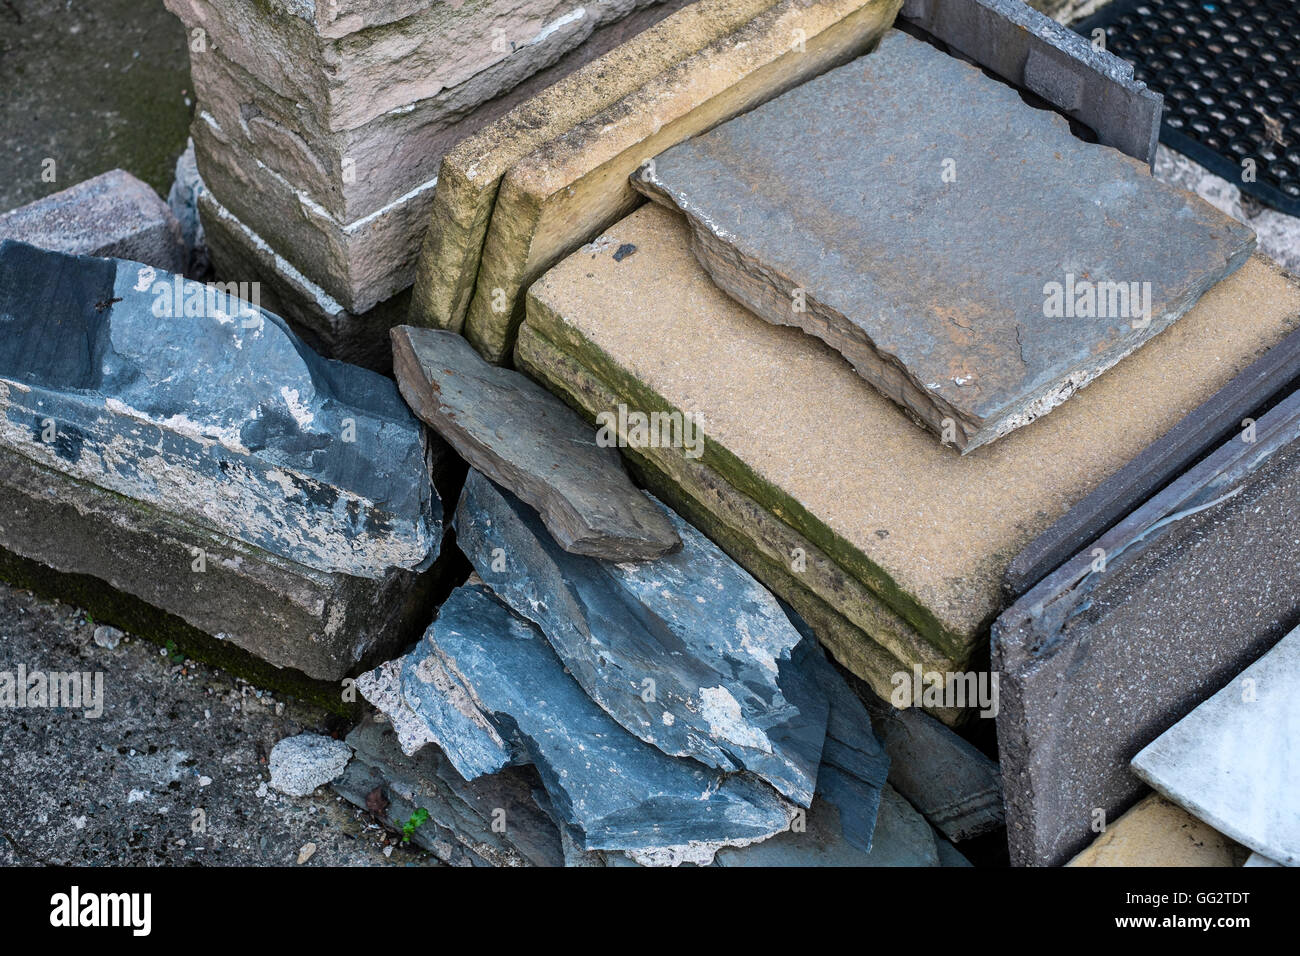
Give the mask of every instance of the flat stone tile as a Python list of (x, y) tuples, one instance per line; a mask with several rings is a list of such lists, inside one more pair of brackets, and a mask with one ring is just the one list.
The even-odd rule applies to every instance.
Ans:
[[(1051, 866), (1065, 862), (1093, 839), (1095, 822), (1115, 820), (1145, 789), (1128, 764), (1134, 756), (1213, 693), (1235, 686), (1240, 670), (1280, 640), (1300, 616), (1300, 566), (1294, 545), (1300, 534), (1300, 393), (1293, 394), (1258, 420), (1253, 443), (1236, 436), (1036, 586), (1000, 617), (993, 627), (992, 667), (1001, 674), (997, 725), (1012, 863)], [(1268, 788), (1268, 778), (1242, 786)]]
[[(1145, 165), (1110, 148), (1079, 141), (1061, 115), (1027, 106), (1015, 89), (907, 34), (892, 30), (874, 52), (656, 156), (632, 176), (636, 189), (688, 216), (695, 253), (721, 288), (768, 322), (802, 328), (838, 350), (861, 375), (964, 453), (1045, 415), (1183, 315), (1204, 292), (1247, 260), (1254, 246), (1254, 233), (1199, 198), (1151, 178)], [(1058, 310), (1048, 289), (1055, 282)]]
[(1300, 314), (1300, 289), (1275, 267), (1255, 258), (1207, 294), (1184, 318), (1043, 420), (964, 456), (937, 443), (823, 343), (795, 329), (775, 326), (754, 316), (719, 290), (689, 251), (689, 231), (681, 218), (655, 205), (643, 207), (550, 271), (529, 290), (529, 325), (599, 374), (635, 409), (691, 412), (701, 421), (702, 462), (790, 525), (881, 598), (932, 644), (959, 660), (982, 641), (1001, 606), (1000, 581), (1010, 561), (1025, 545), (1112, 474), (1296, 328)]
[(626, 177), (645, 159), (871, 48), (896, 16), (901, 0), (782, 0), (747, 23), (646, 82), (621, 99), (552, 140), (513, 166), (500, 184), (464, 329), (467, 338), (492, 362), (508, 362), (517, 328), (524, 315), (524, 291), (546, 269), (631, 211), (640, 201)]
[(1234, 867), (1242, 865), (1247, 851), (1242, 847), (1158, 794), (1150, 794), (1115, 821), (1084, 850), (1065, 865), (1073, 867)]
[(1295, 692), (1300, 683), (1300, 630), (1295, 630), (1224, 687), (1137, 754), (1131, 764), (1136, 775), (1206, 823), (1283, 866), (1300, 866), (1300, 763), (1295, 754), (1300, 742), (1300, 709)]

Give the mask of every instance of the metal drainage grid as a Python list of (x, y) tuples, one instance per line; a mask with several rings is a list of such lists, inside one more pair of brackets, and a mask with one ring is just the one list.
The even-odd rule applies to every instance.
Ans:
[[(1300, 215), (1300, 4), (1295, 0), (1118, 0), (1072, 27), (1090, 39), (1097, 28), (1104, 29), (1106, 49), (1133, 64), (1135, 76), (1165, 98), (1160, 140), (1268, 205), (1290, 215)], [(1243, 181), (1243, 160), (1254, 160), (1255, 182)]]

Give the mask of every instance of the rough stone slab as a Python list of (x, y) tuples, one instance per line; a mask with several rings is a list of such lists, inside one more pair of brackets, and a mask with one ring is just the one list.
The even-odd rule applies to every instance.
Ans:
[(1088, 844), (1095, 810), (1113, 820), (1139, 796), (1143, 786), (1128, 766), (1135, 754), (1234, 677), (1300, 620), (1300, 572), (1294, 544), (1300, 533), (1300, 393), (1295, 393), (1259, 419), (1253, 444), (1234, 437), (1026, 594), (999, 618), (993, 629), (992, 667), (1001, 674), (998, 738), (1013, 863), (1057, 865)]
[(353, 222), (341, 222), (287, 179), (242, 150), (209, 113), (201, 109), (191, 127), (198, 167), (208, 192), (295, 269), (349, 311), (360, 315), (409, 287), (413, 281), (421, 231), (427, 221), (433, 183), (424, 184), (373, 213)]
[[(1045, 415), (1182, 316), (1203, 293), (1246, 261), (1254, 246), (1254, 233), (1198, 198), (1153, 179), (1140, 164), (1108, 148), (1078, 140), (1058, 114), (1027, 107), (1015, 91), (913, 36), (892, 30), (876, 51), (655, 157), (632, 176), (637, 190), (687, 215), (694, 251), (716, 284), (768, 322), (801, 328), (839, 351), (863, 377), (965, 453)], [(1047, 285), (1056, 282), (1075, 306), (1073, 278), (1100, 284), (1144, 283), (1150, 311), (1131, 316), (1101, 301), (1094, 317), (1047, 314)], [(955, 162), (955, 182), (942, 178), (947, 161)]]
[[(242, 649), (279, 668), (291, 669), (317, 680), (339, 680), (378, 657), (395, 654), (427, 625), (431, 572), (391, 571), (381, 580), (326, 573), (296, 563), (43, 466), (0, 447), (0, 549), (67, 575), (84, 576), (99, 583), (96, 591), (124, 593), (211, 636)], [(200, 552), (205, 558), (200, 572), (194, 564)]]
[[(1099, 140), (1151, 166), (1157, 145), (1163, 98), (1135, 79), (1132, 65), (1104, 50), (1095, 50), (1087, 38), (1063, 27), (1018, 0), (906, 0), (901, 16), (1015, 85), (1031, 91), (1096, 132)], [(1056, 0), (1050, 3), (1058, 20), (1070, 15), (1078, 0)], [(1039, 0), (1031, 5), (1043, 7), (1049, 4)]]
[(776, 0), (695, 0), (657, 25), (613, 48), (591, 64), (538, 93), (478, 133), (463, 140), (442, 158), (431, 216), (417, 270), (411, 314), (412, 324), (461, 331), (478, 270), (483, 243), (501, 179), (512, 165), (546, 143), (651, 80), (655, 76), (772, 5)]
[(448, 862), (456, 862), (462, 849), (472, 865), (511, 866), (561, 866), (564, 860), (557, 827), (531, 796), (542, 785), (533, 767), (515, 767), (468, 782), (458, 774), (438, 747), (427, 746), (412, 758), (401, 751), (391, 726), (377, 715), (369, 715), (347, 736), (347, 743), (357, 752), (347, 775), (333, 787), (355, 805), (366, 808), (366, 800), (377, 786), (389, 804), (384, 815), (399, 830), (417, 807), (429, 810), (431, 824), (443, 832), (432, 839), (424, 827), (417, 828), (412, 839)]
[(165, 6), (189, 28), (205, 30), (207, 51), (191, 51), (191, 58), (207, 55), (212, 48), (250, 73), (271, 90), (315, 113), (317, 123), (332, 131), (357, 128), (389, 111), (404, 109), (453, 87), (472, 85), (472, 106), (504, 93), (586, 40), (599, 25), (622, 18), (647, 0), (621, 0), (584, 5), (565, 0), (509, 0), (488, 4), (429, 3), (405, 18), (336, 38), (319, 35), (311, 23), (286, 11), (261, 4), (221, 2), (217, 0), (166, 0)]
[(501, 182), (464, 328), (466, 336), (489, 361), (502, 362), (509, 359), (517, 327), (524, 315), (524, 292), (545, 270), (630, 212), (640, 201), (626, 177), (646, 159), (871, 48), (895, 17), (900, 0), (783, 0), (739, 28), (702, 49), (517, 162)]
[(1150, 794), (1115, 821), (1084, 850), (1065, 865), (1073, 867), (1233, 867), (1241, 865), (1246, 852), (1242, 847), (1158, 794)]
[[(227, 135), (238, 153), (255, 158), (292, 184), (341, 223), (351, 223), (378, 211), (393, 201), (439, 178), (439, 163), (455, 142), (495, 121), (583, 66), (677, 9), (687, 0), (669, 0), (640, 6), (624, 18), (603, 25), (550, 66), (484, 102), (491, 90), (472, 80), (441, 91), (406, 108), (388, 111), (358, 127), (335, 131), (320, 123), (312, 111), (300, 108), (298, 102), (278, 94), (216, 50), (191, 57), (191, 72), (197, 99)], [(424, 223), (411, 238), (418, 247)]]
[(706, 538), (675, 514), (664, 510), (682, 541), (681, 550), (649, 562), (614, 563), (567, 553), (552, 540), (534, 511), (471, 469), (455, 515), (457, 543), (484, 582), (518, 614), (537, 624), (582, 689), (628, 732), (674, 757), (689, 757), (727, 772), (749, 770), (804, 807), (811, 801), (826, 730), (828, 699), (809, 674), (795, 663), (801, 636), (771, 594)]
[(198, 206), (206, 240), (216, 274), (226, 281), (259, 281), (263, 307), (290, 320), (298, 333), (322, 354), (381, 372), (391, 371), (392, 353), (388, 329), (404, 321), (409, 306), (410, 294), (400, 293), (362, 314), (353, 313), (290, 264), (261, 237), (216, 200), (209, 191), (199, 195)]
[(1300, 678), (1300, 629), (1295, 630), (1219, 691), (1137, 754), (1131, 764), (1135, 773), (1158, 791), (1216, 829), (1283, 866), (1300, 866), (1300, 763), (1294, 757), (1300, 734), (1300, 709), (1294, 697)]
[(738, 849), (725, 848), (717, 853), (717, 863), (721, 866), (789, 867), (794, 866), (855, 866), (878, 867), (915, 866), (931, 867), (940, 865), (940, 857), (933, 831), (921, 816), (891, 787), (886, 786), (881, 797), (874, 846), (870, 852), (865, 852), (848, 839), (856, 810), (856, 794), (851, 781), (831, 768), (823, 768), (817, 797), (807, 813), (805, 832), (787, 831), (761, 843)]
[[(762, 322), (719, 290), (690, 253), (683, 219), (653, 204), (642, 208), (549, 272), (529, 290), (529, 324), (613, 383), (635, 409), (692, 412), (702, 424), (702, 462), (787, 522), (888, 603), (929, 641), (960, 661), (980, 643), (1001, 606), (1000, 581), (1013, 556), (1076, 503), (1298, 326), (1300, 289), (1272, 266), (1256, 258), (1208, 293), (1185, 317), (1047, 417), (965, 457), (937, 443), (823, 343), (798, 331)], [(689, 341), (689, 354), (662, 346)], [(798, 454), (791, 454), (791, 436), (798, 436)], [(629, 244), (636, 253), (617, 256)]]
[(964, 739), (925, 713), (915, 708), (903, 710), (889, 708), (873, 720), (872, 725), (891, 761), (889, 783), (901, 793), (949, 840), (958, 842), (999, 829), (1005, 824), (1002, 787), (998, 766)]
[(1300, 331), (1288, 336), (1099, 486), (1021, 552), (1009, 565), (1002, 586), (1009, 599), (1014, 601), (1079, 549), (1094, 539), (1217, 444), (1242, 430), (1243, 422), (1270, 400), (1300, 384)]
[(526, 750), (541, 776), (558, 816), (581, 833), (582, 848), (644, 852), (652, 860), (708, 862), (719, 845), (765, 839), (790, 824), (785, 805), (771, 789), (750, 774), (721, 774), (691, 760), (672, 758), (621, 729), (578, 685), (537, 628), (511, 612), (483, 586), (466, 585), (453, 593), (409, 661), (413, 675), (426, 677), (431, 691), (449, 702), (435, 713), (406, 701), (427, 723), (433, 739), (460, 773), (472, 778), (478, 763), (461, 764), (464, 746), (477, 754), (484, 739), (510, 737)]
[(25, 242), (49, 250), (79, 255), (89, 255), (133, 260), (173, 272), (181, 271), (184, 253), (179, 226), (167, 206), (150, 187), (123, 170), (115, 169), (0, 215), (0, 241), (7, 239)]
[[(51, 253), (15, 241), (0, 242), (0, 314), (6, 317), (7, 334), (0, 342), (0, 445), (47, 467), (318, 570), (381, 579), (393, 568), (424, 569), (436, 559), (441, 536), (441, 505), (428, 479), (424, 431), (388, 380), (365, 370), (321, 359), (303, 345), (279, 317), (204, 286), (138, 263)], [(176, 310), (175, 290), (202, 315), (161, 316), (154, 311), (161, 302)]]
[[(641, 482), (706, 534), (766, 587), (793, 605), (840, 664), (869, 683), (876, 692), (888, 698), (894, 687), (893, 674), (910, 672), (913, 664), (944, 672), (960, 669), (957, 663), (932, 646), (881, 599), (796, 530), (732, 486), (712, 468), (683, 456), (679, 449), (628, 447), (622, 450)], [(515, 356), (516, 364), (592, 419), (604, 412), (616, 412), (619, 404), (637, 406), (637, 399), (616, 395), (610, 386), (546, 339), (527, 321), (520, 329)], [(958, 712), (945, 709), (939, 716), (945, 720), (956, 720)]]
[(630, 482), (615, 448), (597, 446), (594, 430), (552, 394), (523, 375), (487, 364), (461, 336), (451, 332), (401, 326), (392, 330), (395, 375), (403, 397), (418, 416), (442, 436), (471, 465), (536, 509), (555, 541), (567, 552), (621, 561), (653, 559), (681, 546), (681, 541), (662, 511)]

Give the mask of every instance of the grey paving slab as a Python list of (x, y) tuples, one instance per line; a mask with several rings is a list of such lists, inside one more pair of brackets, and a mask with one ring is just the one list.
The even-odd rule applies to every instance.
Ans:
[(1183, 315), (1204, 292), (1247, 260), (1255, 234), (1197, 197), (1158, 182), (1142, 164), (1112, 149), (1078, 140), (1058, 114), (1028, 107), (1013, 88), (909, 35), (894, 30), (869, 54), (654, 158), (632, 176), (636, 189), (686, 214), (698, 260), (722, 289), (767, 321), (801, 328), (837, 349), (869, 381), (964, 453), (1043, 416)]
[(1001, 675), (998, 735), (1012, 862), (1025, 865), (1063, 863), (1095, 837), (1094, 823), (1114, 820), (1143, 793), (1144, 783), (1128, 768), (1132, 757), (1217, 691), (1300, 622), (1300, 510), (1300, 393), (1294, 393), (1259, 419), (1252, 443), (1235, 436), (1032, 589), (993, 624), (992, 666)]
[(1290, 634), (1220, 690), (1137, 754), (1131, 764), (1135, 773), (1161, 793), (1218, 830), (1280, 865), (1300, 866), (1300, 761), (1295, 753), (1300, 744), (1300, 706), (1294, 693), (1300, 684), (1300, 629)]
[(549, 532), (564, 550), (592, 557), (623, 561), (655, 558), (681, 547), (681, 541), (662, 509), (631, 483), (615, 448), (598, 446), (596, 430), (559, 399), (523, 374), (488, 364), (461, 335), (451, 332), (402, 326), (393, 329), (394, 371), (401, 392), (410, 407), (474, 467), (536, 509)]
[(426, 434), (389, 380), (364, 369), (322, 359), (307, 348), (279, 317), (218, 290), (139, 263), (52, 253), (22, 243), (0, 242), (0, 312), (7, 332), (0, 339), (0, 445), (47, 467), (317, 570), (381, 580), (393, 568), (423, 570), (437, 557), (441, 534), (441, 505), (428, 477)]

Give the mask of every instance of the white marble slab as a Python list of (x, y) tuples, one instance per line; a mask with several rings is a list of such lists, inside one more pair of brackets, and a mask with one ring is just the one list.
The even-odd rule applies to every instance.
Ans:
[(1216, 829), (1282, 866), (1300, 866), (1300, 698), (1300, 632), (1297, 628), (1220, 691), (1141, 751), (1131, 762), (1135, 773), (1158, 791)]

